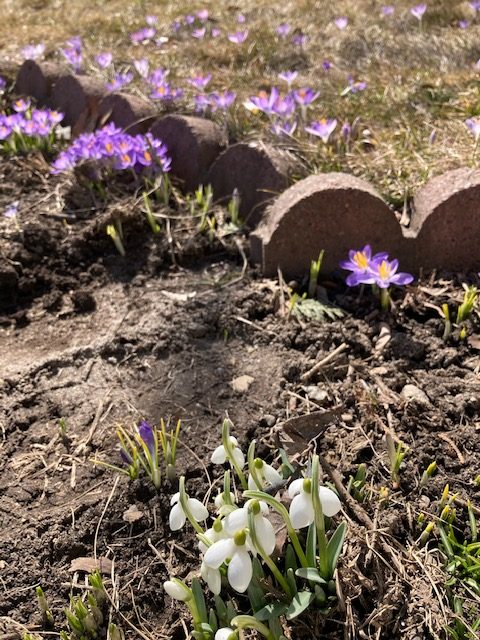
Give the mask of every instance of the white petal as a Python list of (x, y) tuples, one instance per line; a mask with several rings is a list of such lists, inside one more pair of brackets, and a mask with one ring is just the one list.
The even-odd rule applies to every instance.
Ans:
[(245, 528), (248, 522), (248, 512), (246, 508), (237, 509), (228, 515), (224, 522), (224, 529), (228, 534), (232, 536), (238, 531)]
[(173, 494), (171, 498), (170, 503), (171, 506), (175, 504), (179, 501), (180, 493), (178, 492), (174, 494)]
[(244, 547), (238, 547), (232, 558), (228, 566), (228, 570), (227, 574), (230, 585), (238, 592), (241, 593), (245, 592), (249, 585), (253, 574), (252, 562), (250, 556)]
[(211, 462), (215, 464), (221, 464), (225, 463), (226, 458), (226, 454), (225, 449), (223, 445), (220, 445), (220, 446), (216, 448), (212, 454), (211, 458)]
[(235, 544), (232, 538), (220, 540), (207, 549), (207, 550), (204, 556), (204, 560), (205, 564), (212, 568), (217, 569), (224, 563), (226, 559), (231, 557), (235, 549)]
[(264, 551), (270, 556), (274, 551), (276, 544), (276, 538), (273, 526), (269, 520), (260, 514), (255, 517), (255, 529), (259, 543), (260, 543)]
[(186, 589), (181, 587), (178, 583), (171, 581), (167, 581), (163, 583), (164, 589), (169, 596), (174, 599), (185, 602), (189, 598), (190, 594)]
[(180, 504), (181, 503), (176, 503), (172, 508), (170, 512), (169, 519), (169, 524), (172, 531), (180, 530), (184, 525), (186, 521), (186, 517), (184, 512)]
[(266, 481), (270, 484), (273, 485), (281, 484), (283, 482), (283, 478), (279, 472), (270, 465), (264, 463), (263, 470)]
[(188, 498), (188, 506), (195, 520), (198, 522), (205, 520), (209, 514), (207, 508), (198, 500), (194, 498)]
[(302, 491), (303, 486), (304, 478), (300, 478), (291, 482), (288, 489), (289, 496), (292, 498), (296, 495)]
[(230, 442), (234, 447), (238, 447), (238, 441), (235, 436), (230, 436)]
[(322, 486), (323, 487), (319, 487), (319, 495), (324, 515), (331, 517), (337, 514), (341, 509), (341, 503), (336, 493), (330, 489)]
[(207, 579), (207, 583), (209, 588), (214, 595), (219, 595), (221, 591), (221, 574), (219, 570), (215, 569), (209, 568)]
[(214, 640), (228, 640), (230, 636), (234, 633), (234, 630), (230, 628), (221, 628), (220, 630), (219, 628), (215, 635)]
[(259, 488), (256, 483), (254, 479), (252, 474), (249, 474), (248, 481), (248, 488), (250, 491), (255, 490), (259, 490)]
[(234, 448), (232, 454), (235, 461), (238, 466), (238, 467), (243, 468), (245, 464), (245, 458), (243, 452), (238, 447)]
[(314, 513), (312, 501), (310, 495), (302, 492), (294, 497), (291, 504), (289, 513), (292, 524), (295, 529), (300, 529), (310, 525), (314, 519)]

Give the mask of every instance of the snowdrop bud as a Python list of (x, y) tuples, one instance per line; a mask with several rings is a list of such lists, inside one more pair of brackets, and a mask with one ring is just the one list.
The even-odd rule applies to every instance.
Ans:
[(174, 578), (173, 580), (169, 580), (164, 582), (164, 589), (167, 594), (172, 598), (184, 602), (188, 602), (192, 597), (192, 593), (190, 589), (183, 583), (179, 580)]
[(215, 635), (214, 640), (237, 640), (238, 638), (238, 633), (232, 629), (227, 627), (223, 628), (219, 628)]

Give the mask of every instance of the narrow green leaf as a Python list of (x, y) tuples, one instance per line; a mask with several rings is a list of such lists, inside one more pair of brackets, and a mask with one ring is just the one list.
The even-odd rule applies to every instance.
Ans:
[(445, 552), (449, 558), (453, 558), (454, 556), (453, 548), (445, 530), (443, 526), (444, 525), (438, 524), (438, 529), (445, 551)]
[(213, 608), (211, 608), (209, 612), (209, 625), (214, 633), (218, 630), (218, 621), (217, 616)]
[(308, 568), (299, 568), (295, 573), (297, 576), (319, 584), (327, 584), (327, 580), (323, 579), (317, 569), (310, 567)]
[(287, 546), (285, 554), (285, 566), (287, 570), (291, 568), (295, 571), (297, 569), (298, 565), (296, 555), (294, 551), (293, 546), (289, 543)]
[(328, 563), (330, 571), (330, 575), (333, 575), (342, 549), (345, 537), (347, 530), (347, 526), (345, 522), (342, 522), (337, 528), (327, 544), (327, 551)]
[(310, 567), (316, 567), (316, 527), (314, 522), (312, 522), (308, 529), (306, 545), (306, 554), (307, 562)]
[(198, 612), (203, 623), (207, 623), (208, 619), (208, 614), (205, 601), (204, 594), (202, 587), (199, 580), (197, 578), (193, 578), (191, 587)]
[(286, 617), (288, 621), (300, 615), (304, 611), (308, 608), (315, 598), (315, 595), (309, 591), (303, 591), (297, 593), (286, 611)]
[(291, 567), (289, 570), (288, 568), (286, 575), (287, 581), (293, 594), (296, 594), (298, 590), (296, 583), (294, 570)]

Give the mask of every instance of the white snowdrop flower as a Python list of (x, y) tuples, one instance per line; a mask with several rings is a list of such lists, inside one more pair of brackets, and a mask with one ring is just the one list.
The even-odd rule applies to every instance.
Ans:
[[(203, 535), (211, 542), (214, 543), (219, 540), (224, 539), (231, 536), (227, 533), (224, 530), (222, 522), (218, 517), (213, 524), (213, 526), (205, 531)], [(201, 539), (198, 544), (199, 550), (204, 554), (208, 548), (208, 547)]]
[(164, 589), (167, 594), (172, 598), (184, 602), (186, 602), (192, 598), (192, 594), (191, 590), (178, 579), (172, 579), (164, 582)]
[[(295, 529), (300, 529), (308, 526), (314, 521), (315, 513), (312, 499), (311, 478), (300, 478), (291, 483), (288, 490), (289, 495), (292, 499), (289, 513), (292, 524)], [(327, 487), (319, 486), (319, 496), (324, 516), (332, 517), (337, 514), (341, 508), (341, 504), (337, 495)]]
[(235, 640), (239, 637), (238, 636), (237, 632), (230, 628), (227, 627), (218, 629), (215, 635), (214, 640)]
[(237, 531), (248, 528), (248, 515), (251, 508), (254, 513), (254, 525), (256, 536), (266, 554), (271, 555), (275, 549), (276, 543), (275, 531), (270, 521), (266, 518), (264, 514), (268, 514), (268, 509), (267, 505), (256, 500), (249, 500), (243, 508), (235, 510), (226, 517), (224, 524), (224, 529), (227, 534), (234, 536)]
[[(186, 515), (179, 500), (180, 496), (179, 491), (172, 496), (170, 504), (173, 505), (169, 517), (169, 525), (172, 531), (180, 530), (184, 525), (186, 521)], [(192, 516), (197, 522), (204, 521), (209, 515), (208, 511), (204, 505), (198, 500), (194, 498), (187, 498), (188, 509)]]
[(266, 463), (260, 458), (256, 458), (254, 461), (255, 471), (257, 477), (261, 484), (261, 487), (258, 487), (251, 472), (248, 479), (248, 490), (254, 490), (263, 489), (269, 486), (274, 486), (283, 483), (283, 478), (279, 472), (270, 465)]
[[(226, 504), (225, 500), (225, 496), (223, 491), (221, 491), (215, 496), (214, 501), (215, 506), (217, 511), (221, 511), (219, 510)], [(231, 491), (230, 493), (230, 500), (231, 504), (235, 504), (235, 496)]]
[[(232, 454), (235, 463), (239, 468), (243, 468), (245, 463), (245, 458), (243, 453), (239, 447), (237, 439), (233, 436), (229, 436), (229, 440), (232, 450)], [(211, 462), (215, 464), (224, 464), (227, 460), (227, 452), (223, 444), (216, 448), (212, 454), (211, 458)]]
[(209, 567), (213, 569), (219, 569), (222, 564), (228, 561), (227, 577), (230, 584), (237, 592), (242, 593), (246, 591), (252, 578), (253, 572), (252, 563), (247, 542), (247, 535), (245, 530), (236, 531), (235, 537), (231, 538), (220, 540), (209, 547), (205, 554), (203, 562)]
[(207, 566), (203, 560), (202, 562), (200, 572), (202, 578), (207, 584), (209, 588), (214, 595), (219, 595), (221, 591), (221, 574), (219, 569), (217, 569)]

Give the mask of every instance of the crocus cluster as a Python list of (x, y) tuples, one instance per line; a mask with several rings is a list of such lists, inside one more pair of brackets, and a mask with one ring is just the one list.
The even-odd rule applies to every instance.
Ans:
[(54, 140), (55, 136), (54, 129), (63, 120), (63, 114), (53, 110), (32, 108), (29, 100), (19, 99), (11, 106), (14, 112), (8, 115), (0, 114), (0, 148), (6, 151), (27, 151), (35, 147), (42, 147)]
[(63, 56), (67, 62), (67, 63), (71, 65), (76, 72), (80, 71), (82, 67), (83, 61), (83, 46), (81, 38), (77, 36), (67, 40), (66, 47), (60, 50), (60, 52)]
[(397, 259), (389, 260), (389, 255), (385, 252), (378, 253), (372, 256), (371, 245), (367, 245), (361, 250), (350, 250), (348, 260), (340, 262), (340, 267), (351, 272), (346, 279), (346, 284), (351, 287), (361, 284), (375, 285), (380, 291), (381, 296), (382, 308), (387, 309), (390, 303), (388, 290), (391, 285), (403, 286), (409, 284), (414, 280), (413, 275), (403, 272), (398, 272), (399, 263)]
[[(340, 500), (333, 490), (319, 484), (319, 464), (317, 455), (312, 458), (311, 471), (289, 483), (288, 494), (291, 500), (288, 510), (276, 496), (280, 488), (287, 484), (284, 471), (255, 456), (255, 441), (250, 444), (247, 455), (242, 450), (236, 438), (230, 435), (230, 421), (225, 419), (222, 434), (222, 444), (215, 449), (211, 457), (211, 463), (230, 467), (224, 472), (223, 488), (215, 497), (210, 510), (198, 499), (189, 497), (186, 492), (184, 477), (180, 478), (179, 492), (172, 497), (169, 521), (172, 530), (177, 531), (188, 521), (198, 534), (200, 559), (200, 576), (214, 595), (218, 606), (220, 594), (230, 588), (239, 593), (247, 593), (251, 607), (248, 613), (226, 621), (238, 628), (255, 628), (261, 631), (251, 613), (259, 610), (259, 601), (278, 607), (275, 615), (293, 617), (300, 614), (295, 611), (295, 598), (302, 588), (302, 579), (313, 576), (318, 584), (327, 584), (333, 577), (337, 560), (343, 544), (346, 528), (342, 522), (328, 541), (326, 532), (327, 526), (325, 519), (336, 516), (341, 508)], [(172, 578), (163, 585), (170, 596), (186, 603), (192, 614), (195, 632), (201, 629), (221, 638), (233, 633), (231, 626), (219, 628), (224, 621), (221, 607), (207, 619), (201, 618), (203, 596), (198, 582), (190, 588), (177, 578)], [(288, 533), (288, 542), (292, 556), (286, 565), (283, 558), (273, 560), (272, 556), (277, 544), (277, 536), (270, 517), (274, 511), (282, 518)], [(312, 586), (309, 602), (320, 604), (323, 592)], [(244, 493), (231, 491), (231, 473), (236, 476)], [(298, 530), (309, 528), (306, 545), (303, 536), (299, 536)], [(284, 592), (279, 602), (274, 594)], [(249, 589), (255, 574), (255, 588)], [(213, 521), (207, 527), (206, 522), (211, 516)], [(332, 554), (335, 546), (335, 561)], [(194, 637), (213, 637), (198, 635)]]
[(113, 124), (109, 124), (93, 133), (85, 133), (76, 138), (67, 150), (62, 152), (54, 162), (52, 168), (52, 173), (56, 174), (72, 170), (79, 165), (90, 161), (98, 170), (107, 169), (121, 170), (132, 169), (138, 174), (147, 170), (151, 173), (160, 173), (169, 172), (171, 161), (167, 154), (167, 149), (161, 140), (154, 138), (149, 132), (145, 135), (140, 134), (133, 136), (124, 132)]

